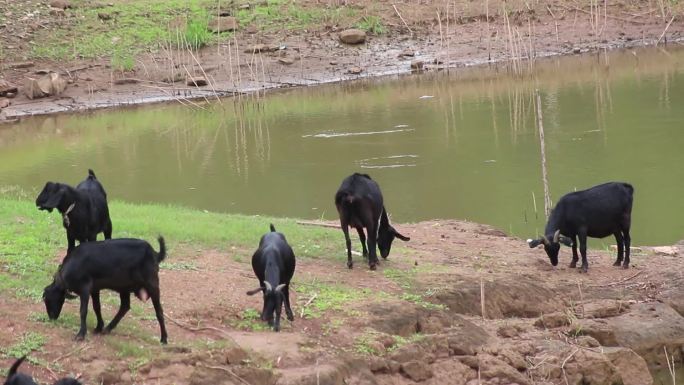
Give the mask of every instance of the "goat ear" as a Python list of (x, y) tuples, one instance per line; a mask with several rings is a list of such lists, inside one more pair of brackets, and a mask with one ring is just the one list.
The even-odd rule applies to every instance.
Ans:
[(252, 290), (246, 292), (247, 295), (253, 295), (259, 292), (264, 290), (264, 288), (263, 287), (259, 287), (259, 288)]
[(531, 239), (527, 239), (527, 242), (530, 248), (534, 248), (543, 243), (544, 242), (540, 239), (534, 239), (536, 240)]
[(401, 240), (404, 241), (409, 241), (410, 239), (410, 237), (407, 237), (401, 234), (394, 229), (393, 230), (393, 231), (396, 237)]
[(79, 298), (79, 297), (71, 293), (67, 292), (65, 294), (65, 298), (70, 300), (73, 299)]
[(561, 235), (560, 234), (559, 239), (560, 243), (564, 244), (564, 245), (569, 247), (573, 246), (573, 242), (571, 238)]
[(554, 234), (553, 239), (553, 243), (558, 243), (559, 241), (560, 233), (560, 229), (557, 229)]
[(283, 288), (284, 288), (288, 285), (284, 284), (280, 284), (275, 288), (275, 292), (281, 292)]
[(384, 207), (383, 207), (381, 212), (380, 219), (380, 224), (381, 228), (384, 227), (389, 226), (389, 220), (388, 215)]

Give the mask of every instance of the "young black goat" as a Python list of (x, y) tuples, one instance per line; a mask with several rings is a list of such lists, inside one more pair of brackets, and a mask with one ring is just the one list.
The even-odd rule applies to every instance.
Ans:
[[(403, 241), (410, 241), (409, 237), (404, 236), (398, 232), (390, 225), (387, 213), (384, 206), (382, 193), (377, 183), (371, 179), (370, 175), (355, 173), (344, 179), (335, 196), (336, 207), (339, 214), (341, 227), (345, 236), (348, 259), (347, 265), (350, 270), (353, 266), (351, 251), (351, 241), (348, 227), (354, 227), (357, 231), (362, 244), (364, 258), (368, 258), (370, 269), (374, 271), (378, 262), (376, 251), (377, 246), (383, 259), (388, 257), (392, 243), (395, 237)], [(368, 234), (366, 246), (366, 236), (364, 232), (364, 227)]]
[(579, 238), (580, 251), (582, 258), (581, 272), (587, 272), (588, 266), (586, 255), (586, 249), (587, 237), (603, 238), (612, 234), (616, 237), (617, 247), (617, 259), (613, 266), (621, 266), (627, 270), (630, 262), (630, 238), (631, 214), (634, 188), (628, 183), (610, 182), (587, 189), (566, 194), (559, 201), (551, 213), (546, 226), (545, 235), (536, 240), (528, 239), (528, 244), (532, 249), (542, 243), (553, 267), (558, 264), (558, 256), (561, 242), (567, 246), (572, 246), (573, 258), (569, 266), (575, 268), (578, 260), (577, 247), (577, 239)]
[[(23, 356), (16, 361), (11, 367), (4, 385), (37, 385), (30, 376), (22, 373), (18, 373), (17, 371), (19, 367), (23, 362), (27, 356)], [(80, 382), (72, 378), (63, 378), (54, 383), (54, 385), (81, 385)]]
[(276, 230), (273, 224), (270, 224), (270, 232), (262, 236), (258, 248), (252, 258), (252, 267), (261, 287), (247, 292), (248, 296), (263, 291), (263, 308), (260, 319), (267, 322), (275, 331), (279, 331), (282, 305), (284, 300), (285, 309), (288, 320), (293, 321), (294, 317), (290, 304), (289, 293), (289, 286), (295, 270), (295, 256), (284, 235)]
[[(161, 343), (167, 344), (167, 335), (161, 303), (158, 272), (160, 262), (164, 260), (166, 253), (164, 238), (160, 236), (158, 239), (160, 248), (158, 254), (147, 241), (136, 239), (117, 239), (83, 243), (69, 253), (55, 275), (52, 283), (44, 289), (43, 297), (49, 318), (54, 320), (58, 318), (68, 292), (72, 292), (80, 296), (80, 311), (81, 327), (75, 339), (80, 340), (84, 339), (86, 332), (86, 321), (89, 297), (93, 299), (93, 308), (97, 317), (96, 333), (108, 333), (114, 329), (130, 308), (130, 296), (132, 292), (142, 301), (151, 298), (161, 330)], [(104, 324), (100, 308), (100, 292), (103, 288), (119, 292), (121, 302), (119, 310), (110, 323), (103, 329)]]
[(63, 218), (63, 225), (66, 230), (68, 243), (67, 253), (74, 249), (76, 240), (82, 243), (96, 240), (98, 233), (103, 232), (105, 239), (111, 239), (112, 225), (109, 214), (106, 192), (96, 177), (93, 171), (89, 169), (89, 175), (76, 188), (60, 183), (47, 182), (36, 200), (36, 205), (41, 210), (46, 210), (50, 212), (57, 207)]

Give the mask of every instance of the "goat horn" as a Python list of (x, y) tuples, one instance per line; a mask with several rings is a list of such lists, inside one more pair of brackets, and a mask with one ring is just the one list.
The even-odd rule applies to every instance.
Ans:
[(550, 242), (549, 242), (548, 238), (544, 235), (542, 235), (542, 240), (545, 245), (549, 245)]
[(280, 292), (283, 288), (287, 286), (286, 284), (280, 284), (276, 287), (275, 291), (278, 292)]
[(271, 290), (272, 292), (273, 288), (271, 284), (267, 281), (264, 281), (264, 285), (266, 286), (266, 291), (270, 292)]
[(558, 243), (560, 234), (560, 229), (557, 229), (555, 233), (554, 232), (553, 241), (554, 243)]

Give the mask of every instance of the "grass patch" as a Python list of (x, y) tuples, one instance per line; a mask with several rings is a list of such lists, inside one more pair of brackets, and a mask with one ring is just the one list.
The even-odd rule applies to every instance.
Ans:
[(337, 284), (330, 284), (313, 281), (308, 282), (296, 282), (296, 290), (308, 299), (316, 295), (315, 299), (310, 305), (305, 308), (303, 313), (305, 318), (317, 318), (329, 311), (345, 311), (349, 314), (354, 312), (346, 308), (347, 304), (369, 297), (372, 292), (368, 289), (351, 288)]
[[(167, 241), (168, 257), (162, 267), (172, 270), (191, 270), (196, 268), (193, 263), (173, 260), (175, 250), (189, 250), (214, 249), (234, 255), (236, 250), (251, 250), (242, 257), (248, 260), (252, 250), (257, 247), (260, 237), (268, 231), (269, 223), (273, 223), (277, 229), (286, 235), (298, 258), (323, 258), (333, 254), (342, 261), (344, 256), (339, 251), (340, 238), (338, 232), (333, 229), (309, 227), (297, 225), (294, 220), (255, 216), (220, 214), (180, 207), (149, 204), (139, 205), (114, 201), (109, 206), (114, 228), (114, 238), (129, 237), (146, 239), (158, 250), (157, 235), (162, 234)], [(66, 235), (61, 223), (61, 217), (57, 212), (49, 213), (37, 210), (33, 202), (16, 196), (24, 196), (11, 188), (0, 191), (0, 294), (9, 294), (36, 302), (41, 301), (43, 288), (50, 283), (59, 261), (64, 256), (66, 245)]]
[(373, 34), (377, 35), (381, 35), (387, 32), (387, 29), (382, 22), (382, 20), (379, 16), (371, 15), (367, 15), (362, 18), (355, 26), (356, 28), (361, 29)]
[(196, 264), (192, 262), (169, 262), (165, 261), (159, 264), (161, 269), (177, 271), (198, 271)]
[(270, 329), (267, 323), (261, 321), (260, 316), (260, 312), (252, 308), (247, 309), (243, 310), (240, 316), (240, 320), (233, 322), (233, 326), (243, 330), (256, 331), (265, 331)]
[(206, 19), (200, 19), (196, 20), (193, 20), (188, 23), (185, 32), (185, 41), (188, 47), (194, 50), (197, 50), (207, 45), (212, 37), (212, 33), (208, 29), (208, 24)]
[[(35, 351), (39, 351), (45, 345), (46, 339), (43, 335), (33, 332), (28, 332), (23, 334), (18, 342), (8, 347), (1, 350), (4, 356), (18, 359)], [(32, 359), (28, 360), (32, 363)]]

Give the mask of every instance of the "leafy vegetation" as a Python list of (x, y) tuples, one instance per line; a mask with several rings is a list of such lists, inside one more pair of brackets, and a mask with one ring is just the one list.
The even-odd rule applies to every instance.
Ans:
[(387, 29), (382, 22), (382, 20), (379, 16), (371, 15), (367, 15), (362, 18), (356, 25), (357, 28), (362, 29), (368, 32), (373, 34), (380, 35), (386, 33)]
[(38, 333), (32, 332), (27, 332), (20, 337), (19, 341), (12, 345), (1, 350), (4, 356), (15, 358), (19, 358), (32, 352), (40, 350), (45, 344), (46, 340), (44, 336)]

